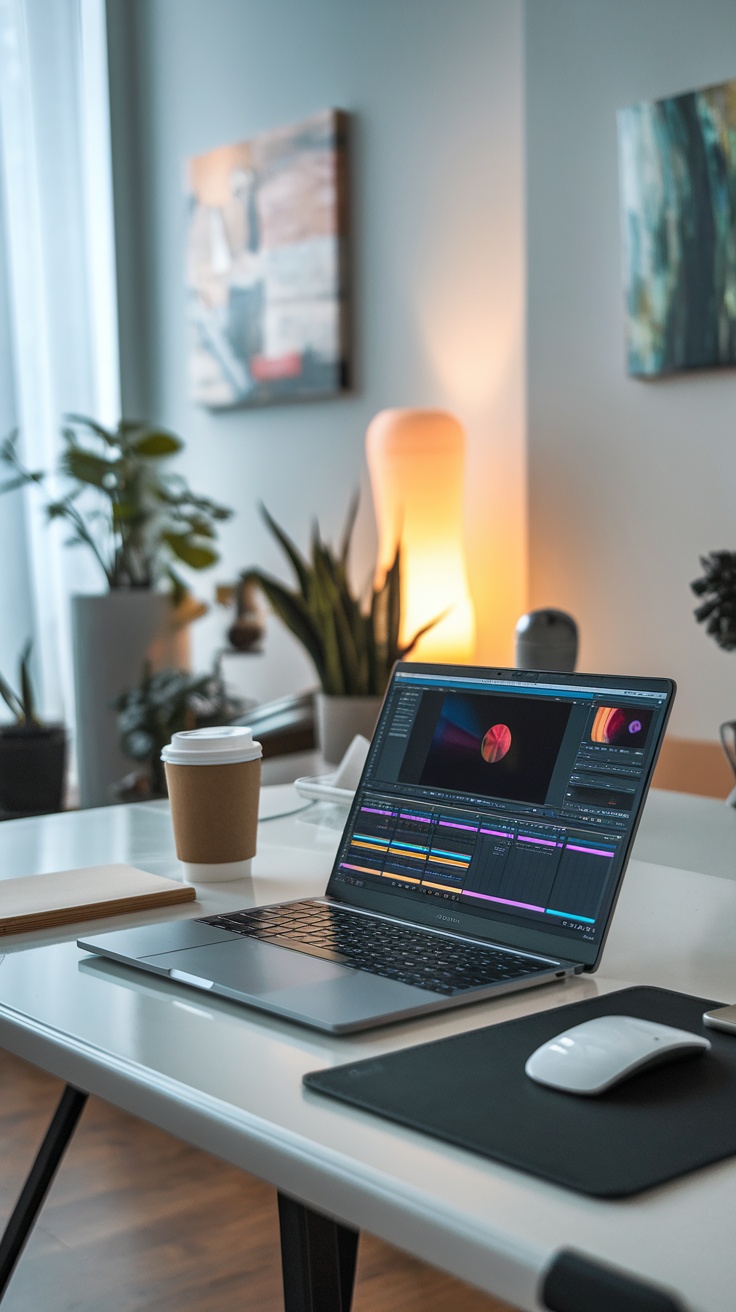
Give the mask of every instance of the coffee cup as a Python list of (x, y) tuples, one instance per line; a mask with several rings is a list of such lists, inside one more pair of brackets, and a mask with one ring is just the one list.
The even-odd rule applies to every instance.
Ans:
[(177, 854), (183, 865), (185, 880), (194, 883), (241, 879), (250, 875), (256, 845), (262, 750), (261, 743), (254, 741), (251, 728), (243, 726), (220, 726), (176, 733), (161, 754), (165, 768)]

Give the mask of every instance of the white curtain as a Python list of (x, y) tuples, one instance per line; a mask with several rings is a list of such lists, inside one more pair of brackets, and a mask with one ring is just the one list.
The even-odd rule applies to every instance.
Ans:
[[(23, 461), (33, 469), (55, 470), (60, 448), (60, 427), (64, 413), (79, 412), (111, 424), (119, 417), (120, 397), (105, 14), (105, 0), (0, 0), (0, 196), (4, 208), (0, 228), (7, 282), (7, 320), (14, 389), (14, 407)], [(66, 549), (63, 525), (47, 526), (35, 488), (24, 492), (25, 549), (30, 586), (39, 699), (43, 716), (72, 723), (74, 708), (69, 598), (74, 591), (100, 591), (105, 582), (79, 548)], [(5, 562), (0, 569), (0, 607), (7, 633), (27, 620), (4, 586)], [(11, 519), (12, 496), (0, 501), (0, 518)], [(18, 651), (28, 634), (17, 632)]]

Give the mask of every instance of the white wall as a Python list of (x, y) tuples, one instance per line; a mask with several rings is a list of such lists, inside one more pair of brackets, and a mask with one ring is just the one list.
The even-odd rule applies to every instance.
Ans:
[[(385, 406), (443, 406), (458, 414), (469, 434), (467, 510), (472, 587), (479, 604), (479, 656), (492, 662), (511, 659), (513, 626), (526, 603), (523, 336), (523, 238), (522, 7), (514, 0), (343, 0), (135, 0), (109, 0), (124, 376), (126, 403), (173, 427), (188, 440), (185, 469), (195, 487), (234, 506), (239, 514), (223, 533), (222, 579), (251, 563), (282, 570), (281, 558), (255, 512), (260, 499), (304, 546), (314, 515), (328, 534), (338, 533), (353, 487), (365, 487), (363, 437), (370, 418)], [(357, 385), (352, 396), (328, 402), (211, 414), (188, 401), (183, 273), (185, 218), (182, 178), (185, 157), (299, 119), (326, 106), (346, 109), (354, 119), (352, 171)], [(268, 668), (273, 690), (311, 682), (309, 667), (271, 627)], [(359, 572), (368, 577), (376, 538), (366, 498), (356, 536)], [(221, 614), (197, 626), (196, 654), (200, 664), (223, 630)], [(211, 590), (211, 575), (199, 587)]]
[(715, 738), (719, 722), (736, 714), (736, 657), (720, 651), (695, 622), (689, 582), (699, 575), (699, 554), (715, 548), (736, 548), (736, 371), (721, 370), (645, 382), (626, 377), (617, 177), (616, 109), (736, 77), (736, 6), (732, 0), (528, 0), (526, 8), (530, 528), (531, 603), (559, 605), (575, 614), (583, 631), (580, 668), (671, 675), (680, 683), (672, 729), (685, 737)]
[[(23, 498), (25, 494), (21, 490), (0, 496), (0, 617), (0, 672), (13, 689), (18, 690), (18, 659), (27, 640), (33, 636), (33, 610), (31, 598)], [(17, 418), (8, 296), (3, 213), (3, 198), (0, 193), (0, 442), (17, 426)], [(0, 485), (11, 480), (11, 474), (6, 466), (0, 464)], [(0, 701), (0, 721), (12, 718), (4, 703)]]

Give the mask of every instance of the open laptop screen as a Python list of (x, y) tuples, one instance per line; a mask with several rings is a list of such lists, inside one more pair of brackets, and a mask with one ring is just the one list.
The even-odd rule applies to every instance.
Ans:
[(553, 952), (591, 965), (597, 963), (674, 694), (672, 681), (407, 664), (395, 668), (327, 892), (345, 900), (543, 952)]

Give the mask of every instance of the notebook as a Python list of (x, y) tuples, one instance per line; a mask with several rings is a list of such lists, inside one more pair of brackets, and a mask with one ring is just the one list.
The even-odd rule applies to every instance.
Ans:
[(194, 900), (196, 894), (194, 888), (173, 880), (154, 875), (125, 864), (112, 864), (68, 870), (0, 881), (0, 936), (126, 913)]
[(675, 692), (672, 680), (409, 663), (398, 663), (393, 672), (324, 896), (80, 939), (83, 949), (332, 1033), (342, 1033), (455, 1006), (597, 969)]

